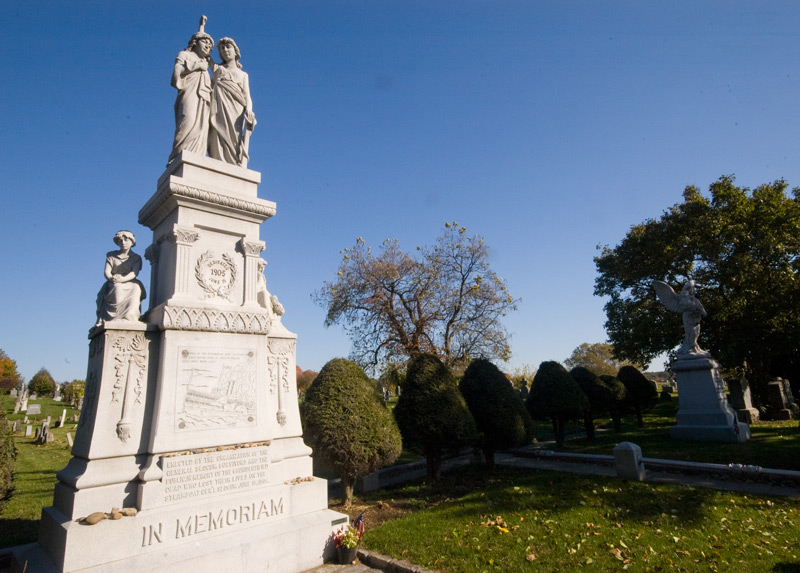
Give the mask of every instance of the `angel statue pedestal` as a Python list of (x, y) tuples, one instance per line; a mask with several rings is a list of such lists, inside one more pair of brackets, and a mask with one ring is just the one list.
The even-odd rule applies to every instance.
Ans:
[(675, 373), (677, 382), (680, 407), (676, 419), (676, 425), (670, 428), (670, 436), (675, 439), (729, 443), (746, 442), (751, 436), (749, 425), (738, 421), (736, 413), (727, 402), (725, 385), (719, 373), (717, 362), (710, 357), (695, 357), (687, 356), (679, 359), (672, 364), (672, 369)]
[(739, 422), (737, 415), (727, 402), (725, 385), (719, 373), (719, 364), (712, 358), (710, 353), (701, 349), (698, 345), (701, 319), (706, 316), (706, 311), (695, 295), (695, 284), (693, 280), (687, 280), (679, 295), (667, 284), (661, 281), (654, 281), (652, 286), (658, 298), (667, 309), (682, 313), (685, 337), (678, 351), (678, 358), (671, 367), (676, 376), (680, 406), (675, 425), (670, 428), (670, 436), (676, 439), (730, 443), (744, 442), (751, 438), (749, 425)]

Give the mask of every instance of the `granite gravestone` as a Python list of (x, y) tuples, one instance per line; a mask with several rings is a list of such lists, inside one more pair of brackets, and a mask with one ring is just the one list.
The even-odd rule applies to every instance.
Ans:
[(695, 285), (693, 280), (688, 280), (679, 294), (663, 281), (653, 281), (653, 288), (662, 304), (669, 310), (683, 313), (684, 337), (676, 359), (670, 367), (675, 374), (678, 388), (679, 408), (676, 418), (676, 424), (669, 429), (671, 438), (686, 440), (731, 443), (748, 441), (751, 436), (749, 425), (739, 421), (737, 415), (727, 402), (725, 385), (719, 372), (719, 365), (708, 352), (701, 349), (698, 344), (701, 319), (706, 316), (706, 311), (695, 295)]
[(749, 381), (744, 377), (728, 381), (728, 388), (730, 396), (730, 404), (736, 411), (740, 421), (750, 424), (759, 421), (760, 415), (758, 409), (754, 408), (752, 404), (751, 392), (749, 386)]
[(69, 464), (58, 473), (53, 505), (43, 510), (39, 547), (30, 547), (15, 555), (17, 562), (29, 561), (36, 571), (249, 571), (296, 572), (318, 567), (331, 552), (330, 535), (348, 517), (327, 509), (327, 482), (312, 475), (311, 450), (303, 442), (296, 391), (296, 336), (282, 325), (283, 306), (266, 291), (259, 226), (276, 212), (276, 204), (258, 197), (259, 173), (245, 168), (247, 141), (255, 121), (250, 105), (225, 107), (230, 125), (215, 125), (215, 129), (241, 130), (230, 154), (217, 159), (205, 156), (214, 98), (231, 96), (212, 90), (209, 69), (234, 92), (243, 89), (244, 77), (236, 72), (240, 53), (228, 41), (219, 65), (210, 56), (211, 37), (204, 31), (205, 18), (175, 62), (172, 84), (177, 90), (175, 139), (167, 168), (158, 180), (155, 192), (139, 212), (138, 222), (152, 230), (152, 242), (143, 252), (151, 267), (147, 310), (140, 315), (144, 288), (138, 280), (134, 233), (122, 230), (114, 239), (120, 249), (106, 255), (105, 282), (97, 298), (98, 317), (91, 330), (85, 395)]

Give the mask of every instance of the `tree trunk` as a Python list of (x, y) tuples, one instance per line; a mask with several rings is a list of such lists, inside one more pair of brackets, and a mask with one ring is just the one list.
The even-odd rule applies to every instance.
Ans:
[(614, 430), (615, 433), (621, 433), (621, 418), (620, 414), (615, 412), (616, 413), (612, 413), (612, 418)]
[(484, 445), (483, 452), (484, 452), (485, 462), (487, 470), (494, 470), (495, 466), (495, 449), (490, 446)]
[(426, 455), (426, 472), (429, 483), (437, 483), (441, 475), (441, 471), (442, 459), (441, 454), (431, 454)]
[(353, 492), (355, 480), (351, 476), (341, 475), (341, 487), (343, 500), (343, 504), (345, 509), (349, 509), (352, 505), (353, 496)]
[(595, 429), (593, 421), (593, 416), (591, 412), (590, 412), (585, 415), (584, 420), (585, 431), (587, 436), (587, 440), (592, 440), (595, 436)]
[(644, 426), (642, 412), (639, 408), (636, 412), (637, 421), (637, 425), (639, 428), (643, 428)]
[(556, 447), (560, 448), (564, 446), (565, 440), (565, 423), (563, 419), (558, 418), (554, 418), (553, 421), (556, 428), (556, 434), (555, 438), (556, 442)]

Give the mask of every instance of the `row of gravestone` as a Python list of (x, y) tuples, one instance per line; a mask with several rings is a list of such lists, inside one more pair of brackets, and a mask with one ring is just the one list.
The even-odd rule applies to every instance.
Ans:
[[(49, 422), (44, 422), (41, 427), (34, 428), (33, 426), (29, 424), (25, 425), (24, 422), (20, 420), (16, 420), (7, 422), (13, 433), (21, 433), (23, 424), (25, 427), (25, 437), (33, 437), (36, 443), (41, 444), (49, 443), (53, 442), (55, 438), (50, 429)], [(72, 447), (73, 443), (73, 439), (71, 433), (66, 434), (69, 446)], [(54, 427), (58, 427), (58, 420)]]
[[(797, 418), (800, 410), (794, 399), (789, 381), (781, 378), (777, 378), (767, 385), (767, 402), (765, 412), (765, 416), (773, 420), (786, 420)], [(739, 421), (751, 424), (760, 420), (761, 414), (759, 410), (753, 407), (749, 384), (746, 378), (728, 380), (728, 387), (730, 394), (730, 404), (737, 412)]]

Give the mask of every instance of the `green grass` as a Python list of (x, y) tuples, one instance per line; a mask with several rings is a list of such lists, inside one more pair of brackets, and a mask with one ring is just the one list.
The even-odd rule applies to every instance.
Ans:
[[(751, 426), (752, 439), (742, 444), (713, 444), (675, 440), (669, 438), (669, 427), (675, 424), (675, 415), (678, 408), (677, 399), (670, 402), (660, 402), (644, 418), (645, 428), (637, 428), (634, 418), (623, 419), (622, 433), (614, 433), (610, 421), (606, 419), (597, 420), (605, 430), (597, 433), (594, 440), (589, 441), (584, 438), (568, 440), (560, 452), (579, 453), (612, 454), (615, 445), (624, 440), (641, 446), (643, 457), (726, 464), (733, 463), (755, 465), (770, 468), (800, 471), (800, 428), (797, 420), (758, 423)], [(570, 427), (575, 431), (582, 430), (582, 425), (575, 424)], [(541, 421), (537, 426), (547, 427)]]
[(443, 572), (528, 571), (535, 567), (545, 571), (572, 570), (581, 567), (596, 571), (632, 570), (637, 571), (740, 571), (797, 570), (800, 565), (800, 500), (741, 495), (684, 486), (657, 486), (608, 478), (499, 467), (491, 477), (485, 476), (480, 468), (470, 467), (449, 472), (435, 488), (418, 484), (375, 493), (385, 499), (414, 499), (426, 508), (369, 530), (362, 541), (367, 548)]
[[(75, 437), (76, 423), (66, 422), (64, 427), (52, 429), (55, 441), (49, 444), (37, 445), (33, 437), (24, 438), (24, 431), (15, 435), (15, 444), (17, 448), (14, 489), (11, 497), (0, 513), (0, 547), (9, 547), (31, 542), (37, 539), (42, 508), (52, 505), (56, 473), (65, 467), (71, 457), (66, 435), (68, 431)], [(59, 419), (63, 408), (67, 408), (67, 420), (79, 412), (63, 403), (46, 398), (28, 402), (42, 404), (42, 415), (31, 417), (32, 421), (38, 419), (39, 427), (49, 414), (54, 420)], [(15, 400), (6, 395), (0, 397), (9, 419), (24, 419), (25, 413), (12, 415)]]

